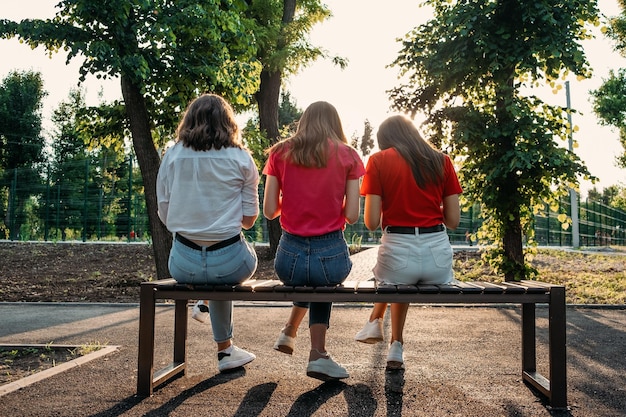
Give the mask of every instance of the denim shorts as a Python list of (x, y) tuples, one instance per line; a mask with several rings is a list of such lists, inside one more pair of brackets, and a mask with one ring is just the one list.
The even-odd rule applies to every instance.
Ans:
[(332, 286), (342, 283), (350, 273), (352, 265), (347, 244), (342, 231), (332, 232), (321, 236), (309, 237), (297, 236), (283, 231), (277, 250), (275, 261), (275, 270), (280, 280), (286, 285), (303, 286)]
[(242, 282), (252, 276), (256, 270), (258, 261), (254, 248), (244, 239), (229, 246), (208, 252), (205, 248), (199, 250), (191, 248), (174, 239), (168, 262), (169, 271), (171, 275), (177, 282), (187, 284), (219, 284), (234, 285)]

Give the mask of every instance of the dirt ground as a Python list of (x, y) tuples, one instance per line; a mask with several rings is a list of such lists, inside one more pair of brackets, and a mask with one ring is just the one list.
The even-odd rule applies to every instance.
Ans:
[[(137, 303), (139, 299), (139, 283), (156, 277), (152, 247), (146, 244), (109, 244), (6, 242), (0, 242), (0, 301), (9, 302), (94, 302)], [(256, 247), (259, 263), (255, 277), (265, 279), (274, 278), (273, 260), (269, 258), (269, 248), (265, 246)]]

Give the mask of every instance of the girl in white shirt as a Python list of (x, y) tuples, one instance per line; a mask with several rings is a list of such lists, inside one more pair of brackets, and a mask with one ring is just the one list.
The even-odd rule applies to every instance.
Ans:
[[(254, 249), (243, 237), (240, 230), (252, 228), (259, 212), (259, 199), (258, 194), (259, 172), (250, 154), (243, 146), (232, 108), (222, 97), (212, 94), (204, 94), (190, 103), (177, 129), (177, 140), (175, 145), (169, 148), (162, 159), (157, 179), (157, 193), (159, 216), (174, 237), (168, 264), (171, 276), (179, 283), (192, 284), (238, 284), (251, 277), (256, 269), (258, 260)], [(243, 366), (255, 359), (255, 355), (233, 345), (232, 301), (207, 301), (199, 301), (194, 308), (194, 318), (204, 321), (210, 316), (214, 339), (217, 344), (219, 370), (223, 371)]]

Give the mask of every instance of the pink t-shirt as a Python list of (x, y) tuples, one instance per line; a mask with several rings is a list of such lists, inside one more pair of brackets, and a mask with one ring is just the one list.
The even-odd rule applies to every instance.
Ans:
[(410, 166), (394, 148), (389, 148), (374, 154), (369, 158), (366, 171), (361, 187), (360, 193), (364, 196), (368, 194), (381, 196), (383, 217), (382, 222), (382, 229), (388, 226), (430, 227), (443, 223), (443, 215), (441, 207), (444, 197), (456, 194), (461, 194), (462, 190), (452, 163), (449, 157), (445, 154), (444, 177), (443, 182), (436, 184), (430, 184), (424, 189), (419, 188), (413, 177)]
[(277, 178), (282, 194), (282, 203), (280, 220), (281, 226), (286, 232), (300, 236), (318, 236), (345, 228), (345, 218), (343, 210), (345, 192), (347, 181), (360, 178), (365, 172), (362, 160), (354, 149), (346, 145), (329, 140), (329, 154), (326, 168), (311, 168), (295, 165), (289, 161), (282, 158), (282, 153), (273, 152), (269, 157), (263, 173)]

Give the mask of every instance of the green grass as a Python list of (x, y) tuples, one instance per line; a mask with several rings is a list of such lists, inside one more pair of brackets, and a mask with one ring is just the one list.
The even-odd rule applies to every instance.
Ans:
[[(565, 285), (566, 291), (567, 303), (578, 304), (626, 304), (626, 249), (615, 247), (605, 251), (571, 251), (555, 249), (538, 249), (535, 255), (529, 255), (526, 260), (540, 273), (534, 279), (553, 284)], [(484, 264), (478, 255), (455, 256), (455, 272), (457, 279), (493, 282), (502, 282), (503, 277), (495, 273), (489, 266)]]

